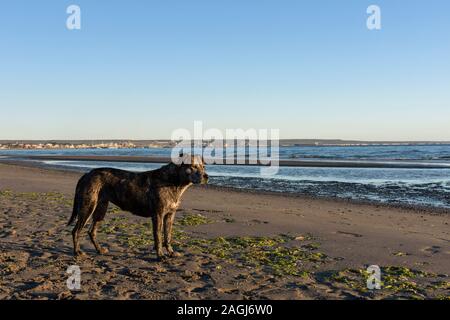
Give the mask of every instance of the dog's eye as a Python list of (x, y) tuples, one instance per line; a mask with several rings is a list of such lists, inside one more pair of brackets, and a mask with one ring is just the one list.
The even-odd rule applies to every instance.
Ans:
[(188, 175), (192, 173), (192, 171), (189, 167), (187, 170), (186, 168), (186, 174), (188, 174)]

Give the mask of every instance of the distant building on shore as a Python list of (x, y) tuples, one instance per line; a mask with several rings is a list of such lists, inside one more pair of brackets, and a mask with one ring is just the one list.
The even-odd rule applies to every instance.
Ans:
[(129, 142), (123, 142), (95, 143), (91, 144), (83, 143), (78, 144), (70, 143), (54, 143), (50, 142), (44, 143), (17, 143), (12, 143), (0, 144), (0, 149), (4, 150), (7, 149), (121, 149), (128, 148), (130, 149), (139, 147), (133, 143)]

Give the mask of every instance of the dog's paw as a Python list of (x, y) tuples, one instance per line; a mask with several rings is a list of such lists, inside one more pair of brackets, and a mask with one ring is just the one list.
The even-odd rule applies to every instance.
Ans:
[(158, 262), (162, 262), (167, 261), (168, 257), (166, 255), (162, 254), (161, 255), (157, 255), (157, 260)]
[(169, 252), (169, 256), (172, 257), (176, 258), (177, 257), (181, 257), (182, 255), (181, 253), (176, 251), (171, 251), (173, 252)]
[(74, 257), (77, 258), (83, 258), (87, 257), (87, 254), (82, 251), (78, 251), (74, 253)]
[(98, 252), (98, 253), (102, 255), (105, 254), (109, 253), (109, 250), (106, 248), (100, 248)]

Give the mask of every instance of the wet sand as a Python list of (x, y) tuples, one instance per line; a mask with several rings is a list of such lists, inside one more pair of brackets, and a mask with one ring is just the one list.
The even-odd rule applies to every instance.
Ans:
[[(281, 159), (276, 163), (270, 163), (251, 162), (247, 159), (246, 161), (238, 162), (234, 160), (232, 163), (228, 163), (224, 160), (220, 163), (211, 159), (205, 161), (211, 165), (221, 165), (225, 164), (253, 166), (272, 165), (295, 167), (311, 167), (346, 168), (397, 168), (448, 169), (450, 165), (429, 161), (425, 163), (423, 161), (409, 160), (389, 162), (383, 161), (356, 160), (352, 161), (346, 160), (305, 160), (295, 159), (289, 160), (285, 159)], [(105, 156), (87, 155), (42, 155), (38, 156), (15, 156), (12, 158), (20, 158), (30, 160), (34, 160), (43, 161), (47, 160), (68, 161), (96, 161), (119, 162), (142, 163), (167, 163), (171, 161), (170, 157), (142, 156), (113, 156), (109, 155)]]
[[(186, 192), (178, 214), (175, 235), (176, 247), (184, 256), (157, 263), (152, 247), (151, 231), (149, 221), (111, 207), (99, 236), (99, 241), (111, 251), (102, 257), (95, 252), (85, 232), (82, 247), (89, 257), (74, 260), (72, 253), (71, 227), (66, 227), (71, 210), (74, 189), (80, 173), (68, 172), (6, 164), (0, 164), (0, 299), (239, 299), (322, 299), (449, 298), (450, 248), (450, 215), (441, 211), (411, 209), (350, 202), (247, 192), (208, 187), (194, 187)], [(382, 270), (382, 290), (367, 290), (365, 268), (369, 265), (379, 265)], [(66, 285), (68, 267), (75, 264), (81, 267), (81, 291), (70, 291)]]

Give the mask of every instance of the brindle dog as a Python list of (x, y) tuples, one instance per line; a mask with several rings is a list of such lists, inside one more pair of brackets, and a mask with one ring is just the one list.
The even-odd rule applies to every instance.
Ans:
[(198, 157), (180, 155), (180, 159), (177, 164), (172, 162), (156, 170), (141, 173), (137, 173), (109, 168), (103, 168), (95, 169), (81, 177), (77, 185), (74, 202), (73, 212), (68, 225), (72, 224), (78, 216), (77, 222), (72, 232), (74, 245), (74, 256), (84, 255), (79, 246), (79, 238), (81, 231), (91, 217), (93, 221), (88, 234), (98, 253), (102, 254), (108, 251), (99, 245), (96, 239), (97, 228), (105, 216), (110, 201), (123, 210), (139, 216), (152, 218), (154, 240), (156, 253), (159, 259), (164, 257), (162, 246), (162, 238), (164, 229), (164, 245), (170, 257), (177, 255), (171, 245), (171, 233), (176, 211), (180, 204), (181, 197), (188, 187), (194, 184), (206, 184), (209, 176), (206, 174), (203, 160)]

